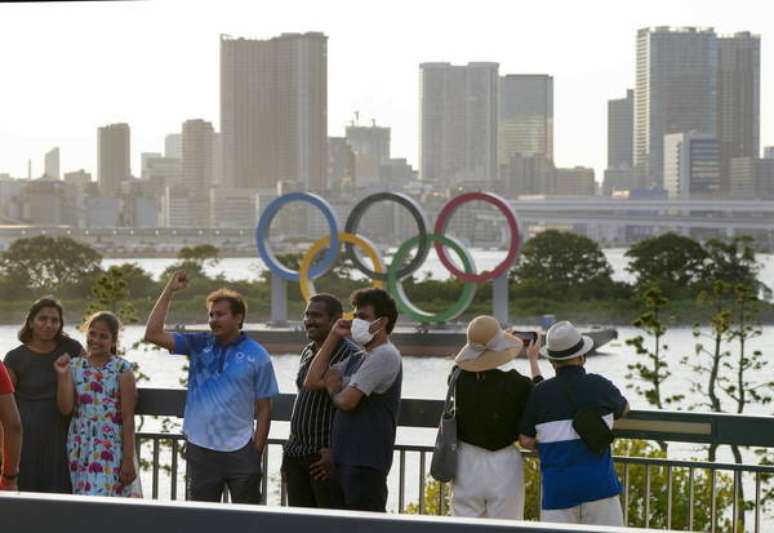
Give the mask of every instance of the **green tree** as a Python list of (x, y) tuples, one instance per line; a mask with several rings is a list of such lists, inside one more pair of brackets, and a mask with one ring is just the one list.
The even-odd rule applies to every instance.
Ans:
[(196, 245), (191, 247), (185, 246), (177, 253), (177, 258), (185, 262), (191, 262), (196, 263), (202, 266), (213, 266), (220, 261), (218, 248), (210, 244), (204, 244), (200, 245)]
[(718, 240), (709, 240), (705, 245), (707, 252), (707, 260), (704, 270), (704, 280), (709, 285), (718, 282), (722, 282), (732, 287), (742, 285), (752, 288), (756, 294), (759, 290), (765, 293), (770, 293), (770, 289), (757, 278), (761, 265), (757, 262), (752, 244), (752, 238), (748, 236), (741, 236), (726, 241)]
[(35, 290), (55, 291), (65, 286), (76, 285), (82, 277), (99, 269), (102, 256), (91, 247), (64, 236), (54, 238), (46, 236), (39, 236), (30, 238), (16, 239), (0, 259), (0, 270), (16, 285)]
[(122, 268), (118, 266), (112, 266), (101, 275), (91, 289), (93, 298), (86, 310), (87, 317), (93, 313), (104, 310), (112, 311), (124, 324), (136, 322), (138, 319), (136, 309), (129, 300), (129, 287)]
[[(664, 344), (662, 340), (667, 330), (663, 318), (664, 308), (670, 302), (663, 295), (661, 289), (654, 285), (647, 289), (642, 297), (645, 307), (645, 312), (638, 317), (632, 324), (653, 338), (653, 349), (648, 349), (645, 345), (645, 338), (641, 335), (626, 340), (626, 344), (635, 348), (637, 354), (646, 358), (647, 362), (637, 362), (627, 365), (629, 372), (626, 376), (627, 380), (634, 380), (636, 383), (628, 383), (626, 388), (633, 388), (636, 393), (644, 397), (648, 403), (659, 409), (664, 409), (666, 405), (673, 406), (685, 398), (680, 394), (664, 396), (662, 388), (664, 383), (671, 375), (666, 360), (665, 353), (668, 349), (668, 345)], [(659, 442), (661, 449), (666, 450), (667, 446), (665, 442)]]
[(611, 277), (612, 268), (597, 243), (587, 237), (572, 233), (555, 230), (547, 230), (532, 238), (523, 246), (520, 263), (511, 271), (511, 280), (524, 295), (569, 298), (575, 297), (600, 298), (608, 296), (617, 288)]
[(708, 255), (698, 242), (688, 237), (669, 232), (658, 236), (642, 240), (632, 246), (626, 251), (625, 256), (631, 261), (625, 270), (636, 276), (636, 286), (643, 290), (654, 285), (671, 294), (682, 292), (693, 287), (702, 280), (704, 269), (704, 263)]

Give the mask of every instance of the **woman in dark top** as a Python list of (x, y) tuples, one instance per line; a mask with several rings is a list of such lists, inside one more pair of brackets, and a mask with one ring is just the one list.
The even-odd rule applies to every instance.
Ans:
[(53, 298), (47, 297), (35, 302), (30, 309), (24, 324), (17, 335), (22, 345), (8, 352), (4, 361), (16, 390), (15, 397), (21, 417), (24, 435), (18, 481), (18, 490), (54, 493), (71, 493), (71, 485), (67, 459), (66, 444), (69, 419), (61, 415), (57, 407), (57, 380), (54, 363), (64, 352), (74, 357), (82, 354), (83, 349), (80, 343), (63, 334), (63, 310), (61, 304)]
[(542, 380), (537, 362), (539, 354), (539, 342), (532, 343), (527, 348), (533, 380), (521, 375), (513, 366), (512, 360), (525, 348), (521, 340), (503, 331), (494, 316), (478, 316), (469, 324), (467, 332), (468, 343), (455, 358), (457, 376), (455, 393), (458, 448), (457, 471), (452, 487), (452, 512), (456, 516), (523, 519), (524, 497), (523, 467), (521, 453), (514, 445), (518, 438), (521, 417), (534, 383)]

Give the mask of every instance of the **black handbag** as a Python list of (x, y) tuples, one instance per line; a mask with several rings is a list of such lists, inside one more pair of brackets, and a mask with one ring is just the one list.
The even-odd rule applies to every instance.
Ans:
[(614, 434), (602, 417), (599, 409), (592, 406), (587, 406), (578, 408), (569, 385), (565, 385), (565, 392), (568, 399), (576, 411), (572, 421), (572, 427), (587, 447), (596, 454), (601, 454), (608, 450), (614, 439)]
[(457, 467), (458, 442), (457, 433), (455, 396), (456, 396), (456, 383), (461, 370), (457, 366), (451, 375), (446, 399), (440, 421), (430, 466), (430, 475), (439, 482), (450, 482), (455, 478)]

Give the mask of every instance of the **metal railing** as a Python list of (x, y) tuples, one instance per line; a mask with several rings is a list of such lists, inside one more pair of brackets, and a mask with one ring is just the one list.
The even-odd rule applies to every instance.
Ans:
[[(774, 475), (774, 466), (627, 456), (616, 456), (614, 460), (623, 488), (621, 496), (626, 524), (648, 528), (705, 529), (712, 531), (764, 531), (764, 492), (769, 477)], [(720, 445), (755, 446), (774, 448), (774, 418), (717, 414), (655, 411), (631, 411), (624, 419), (617, 421), (614, 431), (618, 437), (656, 441), (673, 441)], [(448, 514), (450, 486), (431, 481), (428, 471), (433, 447), (419, 444), (396, 444), (395, 458), (390, 493), (397, 496), (394, 507), (400, 514), (409, 510), (420, 513)], [(178, 433), (156, 433), (140, 432), (138, 436), (138, 457), (145, 460), (150, 472), (151, 484), (149, 498), (167, 498), (174, 500), (185, 498), (185, 472), (180, 476), (181, 462), (180, 451), (184, 438)], [(164, 416), (180, 416), (184, 406), (184, 391), (177, 389), (141, 389), (138, 414)], [(399, 423), (401, 427), (436, 428), (443, 402), (433, 400), (403, 399)], [(279, 456), (283, 439), (270, 439), (263, 458), (263, 495), (265, 503), (271, 487), (279, 497), (279, 505), (286, 505), (285, 489), (280, 479), (271, 480), (269, 473), (278, 471), (279, 466), (270, 465), (270, 456)], [(537, 456), (524, 452), (528, 496), (526, 516), (539, 517), (540, 477), (537, 473)], [(281, 395), (274, 400), (273, 420), (289, 421), (294, 395)], [(163, 472), (167, 477), (169, 494), (160, 495), (160, 481)], [(434, 501), (427, 501), (428, 483), (435, 483)], [(410, 477), (407, 466), (411, 461), (416, 478)], [(166, 453), (170, 462), (162, 466), (161, 453)], [(416, 493), (416, 499), (408, 500), (411, 493)]]

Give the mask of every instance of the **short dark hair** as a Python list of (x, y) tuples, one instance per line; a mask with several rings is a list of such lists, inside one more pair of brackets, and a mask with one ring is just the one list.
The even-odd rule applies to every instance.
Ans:
[(55, 341), (58, 345), (67, 335), (63, 332), (64, 321), (63, 316), (63, 307), (59, 301), (52, 296), (45, 296), (34, 302), (28, 312), (23, 325), (20, 329), (17, 336), (19, 341), (26, 344), (32, 340), (33, 334), (31, 323), (41, 310), (45, 308), (53, 308), (57, 310), (60, 321), (60, 325), (55, 337)]
[(240, 329), (243, 327), (245, 316), (246, 318), (247, 306), (242, 297), (238, 292), (230, 289), (221, 288), (212, 292), (207, 296), (206, 303), (208, 307), (212, 304), (218, 303), (222, 301), (226, 301), (230, 304), (230, 309), (233, 315), (241, 315), (242, 319), (240, 322)]
[(350, 297), (350, 303), (353, 307), (357, 307), (361, 308), (368, 305), (373, 305), (375, 316), (377, 318), (386, 317), (388, 321), (386, 328), (387, 334), (391, 333), (397, 320), (398, 314), (397, 306), (395, 300), (385, 290), (377, 288), (365, 288), (354, 291)]
[(98, 311), (89, 316), (80, 328), (82, 332), (87, 333), (89, 329), (94, 323), (99, 322), (104, 323), (110, 331), (113, 337), (113, 342), (111, 347), (111, 351), (113, 354), (117, 354), (118, 337), (121, 327), (120, 319), (113, 313), (109, 311)]
[(324, 304), (327, 313), (329, 317), (339, 316), (343, 314), (343, 307), (340, 300), (331, 294), (327, 293), (320, 293), (314, 295), (309, 298), (309, 302), (319, 302)]

